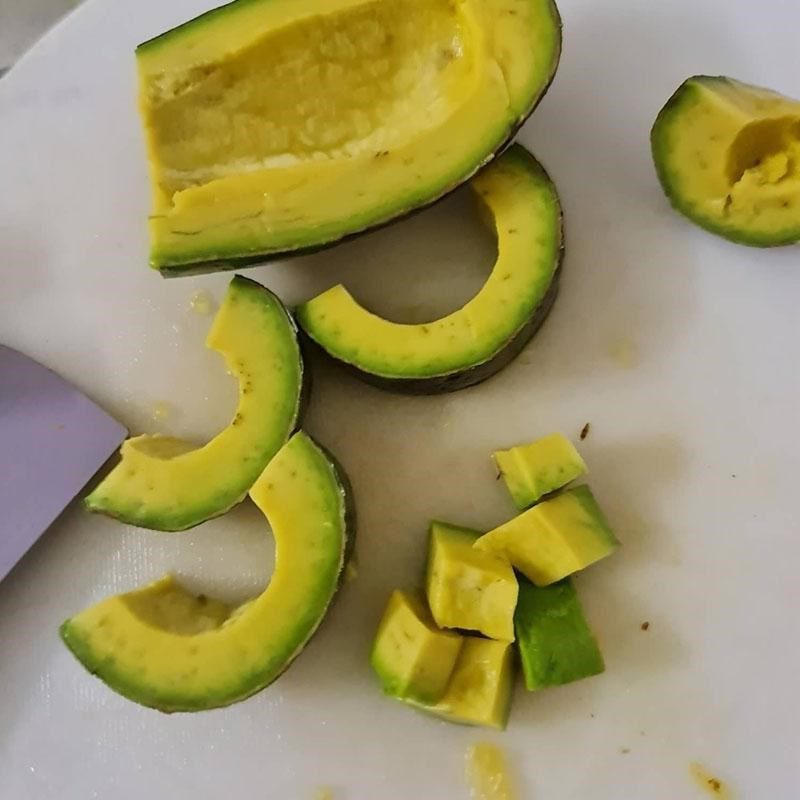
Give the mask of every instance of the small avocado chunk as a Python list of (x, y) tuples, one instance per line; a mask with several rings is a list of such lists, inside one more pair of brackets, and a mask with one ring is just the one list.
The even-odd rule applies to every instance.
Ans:
[(521, 577), (518, 603), (515, 613), (515, 627), (518, 647), (526, 688), (531, 691), (564, 684), (602, 673), (605, 668), (603, 658), (596, 640), (587, 623), (573, 581), (568, 578), (545, 587), (538, 587)]
[(545, 495), (559, 489), (586, 472), (586, 464), (572, 443), (560, 433), (554, 433), (526, 445), (521, 445), (493, 453), (492, 457), (516, 506), (521, 510), (526, 509)]
[(237, 409), (230, 424), (202, 447), (172, 437), (143, 435), (126, 440), (121, 447), (121, 461), (83, 501), (90, 511), (103, 513), (129, 524), (162, 531), (182, 531), (222, 514), (241, 501), (269, 462), (299, 425), (306, 375), (293, 319), (275, 294), (251, 280), (237, 275), (232, 280), (208, 335), (206, 345), (222, 355), (230, 372), (237, 378), (240, 390)]
[(140, 111), (145, 135), (152, 192), (152, 208), (149, 220), (151, 265), (167, 275), (222, 269), (328, 246), (432, 203), (468, 179), (506, 145), (543, 96), (554, 75), (561, 51), (561, 24), (554, 0), (326, 0), (322, 2), (276, 2), (272, 0), (234, 0), (138, 46), (136, 50)]
[(514, 673), (513, 646), (509, 643), (470, 636), (466, 636), (452, 676), (443, 698), (436, 704), (424, 709), (448, 721), (463, 724), (490, 727), (503, 730), (506, 726), (510, 708)]
[(565, 491), (551, 499), (542, 502), (481, 537), (475, 543), (475, 548), (506, 558), (516, 568), (538, 586), (547, 586), (611, 554), (620, 545), (589, 487), (583, 485)]
[(381, 682), (385, 693), (401, 700), (412, 700), (426, 704), (433, 704), (440, 700), (448, 684), (462, 646), (463, 636), (437, 628), (423, 600), (414, 594), (395, 589), (391, 596), (378, 629), (371, 655), (371, 663)]
[(270, 525), (275, 543), (275, 570), (265, 590), (259, 596), (235, 608), (217, 600), (191, 594), (170, 575), (140, 589), (106, 599), (68, 619), (59, 629), (64, 642), (86, 669), (122, 695), (138, 703), (164, 711), (195, 711), (228, 705), (248, 697), (274, 681), (301, 652), (326, 615), (340, 583), (355, 533), (351, 499), (346, 478), (330, 455), (301, 430), (276, 454), (249, 492)]
[(473, 179), (470, 186), (497, 238), (497, 257), (488, 279), (476, 295), (461, 308), (448, 315), (423, 324), (401, 324), (379, 317), (359, 304), (341, 284), (297, 307), (296, 312), (299, 326), (316, 345), (362, 380), (384, 389), (412, 394), (429, 394), (458, 390), (485, 380), (507, 365), (525, 346), (544, 321), (556, 298), (563, 250), (562, 212), (555, 186), (537, 160), (520, 145), (514, 145)]
[(435, 521), (431, 523), (426, 586), (429, 607), (436, 624), (441, 627), (477, 631), (490, 638), (511, 643), (514, 639), (513, 615), (518, 593), (517, 579), (511, 566), (507, 560), (490, 551), (477, 549), (473, 546), (480, 536), (478, 531)]
[(705, 229), (737, 243), (763, 247), (791, 244), (800, 240), (800, 101), (791, 99), (771, 90), (750, 85), (731, 78), (697, 75), (687, 79), (676, 91), (659, 113), (651, 132), (652, 153), (660, 183), (674, 208)]

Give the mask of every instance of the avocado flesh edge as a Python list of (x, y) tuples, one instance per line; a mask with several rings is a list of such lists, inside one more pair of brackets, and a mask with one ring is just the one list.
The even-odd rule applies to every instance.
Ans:
[[(519, 145), (515, 145), (485, 170), (487, 174), (506, 170), (522, 182), (530, 181), (519, 191), (510, 180), (504, 201), (518, 210), (528, 202), (526, 194), (533, 184), (536, 202), (552, 203), (553, 240), (547, 244), (538, 244), (539, 249), (552, 247), (552, 257), (539, 254), (541, 261), (533, 269), (529, 263), (530, 251), (517, 245), (521, 260), (515, 263), (509, 258), (496, 262), (485, 285), (463, 308), (439, 320), (417, 325), (406, 325), (382, 322), (402, 336), (463, 316), (469, 308), (489, 297), (495, 299), (499, 307), (485, 310), (485, 316), (503, 320), (508, 317), (507, 306), (500, 310), (499, 304), (507, 299), (495, 292), (496, 277), (501, 270), (528, 270), (529, 282), (521, 296), (511, 300), (518, 304), (518, 313), (522, 318), (516, 328), (503, 333), (503, 339), (490, 351), (475, 357), (466, 352), (462, 364), (443, 370), (399, 366), (392, 374), (365, 362), (376, 358), (360, 358), (344, 349), (359, 341), (354, 331), (344, 345), (338, 344), (320, 322), (326, 313), (326, 297), (322, 295), (298, 307), (296, 313), (298, 323), (305, 338), (333, 358), (345, 369), (365, 382), (385, 390), (410, 394), (430, 394), (456, 391), (479, 383), (491, 377), (512, 361), (524, 348), (545, 321), (557, 297), (564, 253), (563, 220), (557, 192), (546, 172), (530, 153)], [(512, 235), (504, 235), (510, 224), (497, 212), (492, 218), (498, 234), (512, 242)], [(354, 314), (373, 316), (348, 295)], [(551, 271), (545, 291), (537, 296), (535, 286), (546, 278), (546, 271)], [(374, 353), (381, 353), (376, 335), (368, 344)], [(434, 328), (429, 339), (445, 333)], [(387, 353), (379, 356), (386, 364), (392, 359)], [(485, 202), (492, 214), (491, 197)], [(518, 191), (519, 201), (509, 202)], [(346, 318), (342, 324), (348, 336)], [(506, 248), (505, 242), (499, 242), (499, 248)], [(461, 341), (455, 347), (465, 347)], [(527, 311), (521, 311), (529, 303)]]
[(699, 76), (690, 77), (678, 88), (659, 113), (651, 132), (652, 155), (659, 181), (672, 206), (702, 228), (736, 243), (757, 247), (782, 246), (800, 241), (800, 103), (777, 93), (722, 76)]
[[(64, 622), (60, 629), (61, 638), (84, 667), (118, 693), (135, 702), (165, 712), (205, 710), (235, 703), (261, 690), (278, 678), (305, 647), (324, 619), (343, 578), (346, 565), (352, 551), (356, 531), (354, 504), (347, 477), (339, 465), (327, 456), (327, 451), (301, 431), (286, 446), (304, 447), (312, 455), (303, 457), (309, 470), (318, 472), (329, 485), (328, 489), (337, 498), (336, 511), (340, 541), (328, 554), (329, 565), (334, 571), (334, 581), (328, 589), (318, 587), (318, 594), (308, 601), (300, 629), (290, 629), (287, 638), (276, 647), (288, 648), (276, 664), (266, 653), (267, 667), (237, 676), (228, 684), (203, 692), (181, 691), (138, 677), (125, 667), (124, 655), (105, 652), (92, 646), (92, 638), (98, 627), (86, 626), (81, 618), (116, 598), (110, 598)], [(193, 639), (202, 649), (204, 637), (218, 635), (227, 626), (236, 626), (246, 614), (253, 614), (253, 607), (269, 590), (269, 585), (260, 596), (234, 610), (221, 626), (188, 637), (177, 635), (174, 641)], [(179, 584), (168, 584), (167, 578), (156, 581), (190, 596)], [(276, 536), (276, 544), (280, 548), (279, 537), (285, 541), (292, 532), (286, 531)], [(300, 563), (294, 563), (293, 570), (305, 570), (306, 558)], [(302, 460), (296, 458), (293, 463), (299, 472), (303, 469)], [(148, 591), (152, 585), (128, 594), (135, 595)], [(265, 618), (270, 614), (270, 608), (259, 610)], [(230, 658), (236, 660), (239, 655), (231, 649)], [(262, 480), (269, 480), (270, 474), (268, 467)], [(298, 436), (302, 439), (299, 445), (293, 443)]]
[[(304, 230), (290, 231), (263, 218), (264, 226), (272, 231), (266, 238), (258, 228), (262, 223), (245, 226), (249, 232), (246, 236), (228, 235), (219, 227), (221, 238), (197, 236), (197, 226), (180, 234), (179, 249), (169, 252), (154, 242), (153, 263), (165, 275), (194, 274), (198, 272), (233, 268), (316, 250), (365, 231), (431, 204), (468, 179), (506, 145), (542, 96), (554, 75), (560, 54), (561, 28), (557, 10), (551, 0), (490, 0), (489, 5), (498, 7), (490, 25), (488, 10), (476, 11), (478, 4), (465, 4), (480, 39), (487, 58), (497, 58), (506, 86), (505, 90), (513, 93), (508, 100), (509, 117), (492, 135), (487, 134), (473, 152), (460, 153), (444, 173), (435, 171), (441, 159), (433, 159), (433, 147), (427, 146), (418, 151), (422, 161), (431, 160), (430, 166), (414, 164), (404, 179), (388, 183), (397, 187), (378, 194), (361, 212), (318, 218)], [(271, 13), (269, 0), (247, 3), (242, 0), (212, 12), (138, 48), (143, 114), (148, 114), (149, 82), (164, 81), (156, 67), (163, 51), (178, 50), (191, 39), (193, 26), (202, 25), (206, 38), (215, 36), (215, 20), (251, 13), (254, 6), (263, 6), (265, 13)], [(509, 53), (493, 55), (494, 39), (537, 55), (525, 56), (522, 63), (530, 64), (531, 73), (521, 80), (518, 66), (508, 67)], [(390, 162), (394, 153), (357, 166), (368, 177), (370, 186), (382, 186), (378, 161)], [(512, 33), (510, 39), (506, 27), (514, 20), (524, 26), (525, 36), (535, 37), (536, 49), (520, 34)], [(323, 161), (319, 176), (312, 171), (305, 176), (312, 188), (328, 168)], [(159, 168), (154, 161), (156, 151), (151, 141), (151, 176), (155, 182)], [(156, 205), (152, 219), (157, 229), (165, 212)], [(487, 120), (498, 120), (497, 113), (484, 115)], [(209, 218), (207, 227), (210, 231), (218, 224)], [(256, 213), (254, 208), (241, 215), (243, 219)], [(234, 54), (238, 53), (235, 41), (229, 43)], [(267, 243), (270, 236), (277, 242), (273, 247)], [(149, 138), (154, 138), (146, 117)], [(442, 134), (442, 143), (453, 138)], [(543, 58), (547, 58), (547, 64), (537, 63)]]
[[(183, 531), (224, 513), (243, 500), (252, 484), (269, 461), (300, 424), (310, 385), (310, 372), (305, 367), (294, 321), (279, 299), (267, 289), (247, 278), (235, 276), (208, 337), (207, 345), (220, 352), (239, 379), (239, 404), (232, 423), (200, 448), (182, 442), (184, 452), (178, 452), (180, 441), (158, 436), (137, 437), (123, 443), (121, 461), (83, 501), (88, 509), (140, 527), (169, 532)], [(265, 335), (276, 335), (283, 340), (264, 344), (283, 364), (279, 372), (266, 366), (270, 360), (255, 347), (249, 357), (245, 350), (233, 351), (232, 343), (234, 339), (245, 346)], [(253, 373), (264, 368), (262, 393), (267, 414), (254, 400)], [(251, 417), (264, 422), (259, 439), (250, 442)], [(262, 313), (273, 323), (274, 331), (258, 331)], [(235, 334), (236, 326), (253, 326), (252, 335)], [(175, 505), (173, 490), (182, 486), (183, 499)], [(276, 393), (286, 392), (283, 402), (274, 404)], [(166, 496), (159, 497), (160, 487), (170, 488)], [(173, 446), (176, 452), (163, 452), (166, 444)], [(243, 466), (233, 469), (241, 456)], [(288, 359), (295, 368), (286, 369)], [(194, 476), (189, 487), (186, 476)], [(135, 469), (137, 477), (127, 478)], [(251, 303), (259, 307), (254, 312)]]

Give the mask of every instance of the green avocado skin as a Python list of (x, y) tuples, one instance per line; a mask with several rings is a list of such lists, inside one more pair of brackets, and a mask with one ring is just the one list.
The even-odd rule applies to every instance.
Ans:
[(205, 695), (190, 696), (182, 692), (150, 683), (143, 683), (140, 676), (131, 676), (115, 660), (98, 658), (90, 641), (79, 631), (75, 630), (69, 618), (59, 628), (59, 637), (87, 671), (101, 680), (117, 693), (138, 704), (165, 713), (202, 711), (227, 706), (245, 699), (257, 693), (280, 677), (302, 651), (322, 624), (344, 580), (347, 565), (353, 553), (357, 529), (356, 511), (351, 484), (347, 473), (338, 461), (326, 448), (314, 441), (315, 445), (325, 459), (332, 474), (341, 503), (340, 510), (343, 526), (343, 555), (337, 579), (337, 587), (327, 604), (315, 617), (314, 624), (309, 627), (299, 644), (287, 643), (280, 651), (271, 653), (264, 671), (238, 675), (236, 681)]
[(670, 160), (670, 137), (673, 129), (681, 125), (684, 111), (700, 101), (701, 87), (722, 83), (729, 84), (737, 82), (725, 76), (694, 75), (688, 78), (676, 89), (659, 112), (650, 132), (651, 153), (658, 180), (672, 208), (703, 229), (737, 244), (759, 248), (779, 247), (794, 244), (800, 241), (800, 219), (796, 227), (790, 228), (777, 235), (768, 236), (737, 226), (725, 223), (718, 217), (700, 212), (696, 205), (689, 202), (674, 175)]
[(537, 587), (522, 576), (518, 576), (519, 584), (519, 595), (514, 619), (517, 642), (526, 688), (531, 691), (564, 684), (602, 673), (605, 668), (603, 657), (585, 618), (573, 581), (568, 578), (546, 587)]

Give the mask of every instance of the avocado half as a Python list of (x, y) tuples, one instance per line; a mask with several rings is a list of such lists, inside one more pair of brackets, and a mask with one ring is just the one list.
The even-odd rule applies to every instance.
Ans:
[(305, 334), (328, 354), (368, 383), (395, 391), (423, 394), (458, 390), (485, 380), (505, 366), (521, 351), (542, 324), (556, 298), (563, 250), (562, 212), (555, 186), (537, 160), (520, 145), (513, 145), (469, 183), (496, 232), (498, 256), (487, 282), (463, 308), (432, 322), (421, 324), (397, 324), (367, 311), (340, 284), (296, 308), (296, 320)]
[(800, 241), (800, 103), (770, 90), (754, 86), (723, 76), (715, 77), (698, 75), (689, 78), (679, 87), (659, 113), (651, 132), (652, 152), (659, 180), (673, 207), (703, 228), (737, 243), (761, 247), (785, 245)]
[(302, 431), (295, 434), (268, 465), (249, 493), (271, 526), (275, 542), (275, 571), (263, 593), (235, 609), (219, 600), (193, 595), (169, 575), (141, 589), (109, 598), (67, 620), (61, 627), (62, 639), (84, 667), (122, 695), (138, 703), (164, 711), (195, 711), (228, 705), (248, 697), (274, 681), (299, 654), (323, 620), (340, 584), (355, 533), (352, 499), (344, 474), (327, 452)]
[(104, 513), (130, 524), (163, 531), (181, 531), (224, 513), (242, 500), (270, 460), (299, 425), (306, 384), (306, 375), (294, 321), (279, 299), (270, 291), (255, 282), (237, 275), (232, 281), (207, 338), (206, 345), (222, 354), (229, 370), (239, 381), (238, 407), (230, 425), (201, 447), (172, 437), (143, 435), (126, 440), (121, 447), (121, 461), (83, 501), (89, 510)]
[(152, 266), (169, 275), (224, 269), (324, 247), (430, 204), (472, 176), (507, 143), (544, 94), (555, 73), (561, 51), (561, 23), (554, 0), (331, 0), (323, 4), (316, 0), (235, 0), (140, 45), (136, 52), (139, 80), (139, 106), (145, 133), (152, 190), (152, 211), (149, 222)]

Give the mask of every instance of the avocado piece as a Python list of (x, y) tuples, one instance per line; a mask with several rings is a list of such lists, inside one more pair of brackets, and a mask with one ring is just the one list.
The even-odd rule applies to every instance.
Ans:
[(553, 0), (341, 0), (277, 3), (272, 0), (237, 0), (140, 45), (136, 51), (139, 86), (139, 108), (145, 134), (152, 191), (152, 211), (149, 219), (151, 264), (165, 275), (222, 269), (321, 248), (432, 203), (469, 178), (504, 147), (540, 100), (555, 74), (561, 50), (561, 22)]
[(538, 587), (521, 577), (518, 602), (515, 614), (515, 626), (518, 647), (526, 688), (531, 691), (564, 684), (602, 673), (605, 667), (601, 651), (584, 615), (573, 581), (568, 578), (545, 587)]
[(181, 531), (224, 513), (242, 500), (268, 463), (299, 424), (306, 376), (294, 321), (278, 298), (265, 287), (238, 275), (231, 282), (207, 338), (206, 346), (222, 354), (229, 370), (239, 382), (238, 407), (230, 425), (201, 447), (170, 437), (143, 435), (126, 440), (121, 447), (121, 461), (83, 501), (89, 510), (104, 513), (129, 524), (164, 531)]
[(431, 705), (413, 704), (425, 711), (450, 722), (462, 724), (505, 729), (510, 709), (514, 672), (513, 648), (510, 643), (465, 635), (462, 647), (451, 678), (444, 695), (438, 703)]
[(492, 457), (517, 508), (524, 510), (536, 502), (543, 496), (561, 488), (586, 472), (587, 468), (585, 463), (575, 447), (566, 437), (559, 433), (554, 433), (528, 444), (494, 452)]
[(398, 699), (409, 699), (425, 704), (436, 703), (444, 693), (461, 649), (463, 636), (437, 628), (424, 602), (414, 594), (397, 590), (392, 593), (378, 630), (371, 654), (371, 663), (381, 682), (385, 693)]
[(469, 183), (497, 235), (498, 257), (484, 286), (464, 307), (444, 317), (425, 324), (400, 324), (381, 318), (362, 307), (340, 284), (296, 308), (299, 326), (314, 343), (364, 381), (386, 389), (414, 394), (425, 394), (458, 390), (486, 380), (515, 358), (542, 324), (556, 298), (563, 246), (561, 206), (554, 185), (537, 161), (522, 146), (514, 145)]
[(537, 586), (547, 586), (609, 555), (617, 549), (619, 543), (588, 486), (583, 485), (565, 491), (534, 506), (511, 520), (480, 537), (475, 543), (475, 548), (503, 557)]
[(301, 430), (278, 452), (252, 487), (249, 494), (270, 523), (276, 546), (275, 569), (264, 593), (236, 608), (202, 596), (194, 596), (169, 575), (136, 591), (110, 597), (68, 619), (59, 629), (64, 642), (86, 669), (122, 695), (138, 703), (164, 711), (194, 711), (228, 705), (248, 697), (274, 681), (300, 653), (325, 616), (341, 580), (355, 531), (347, 479), (327, 453)]
[(689, 78), (679, 87), (659, 113), (651, 132), (652, 154), (661, 185), (674, 208), (705, 229), (737, 243), (761, 247), (785, 245), (800, 241), (800, 102), (771, 91), (722, 76), (695, 75)]
[(426, 584), (428, 603), (436, 624), (441, 627), (477, 631), (490, 638), (508, 642), (514, 640), (513, 615), (518, 593), (517, 579), (508, 561), (490, 552), (477, 549), (473, 546), (480, 536), (480, 532), (433, 520), (430, 526), (430, 534)]

